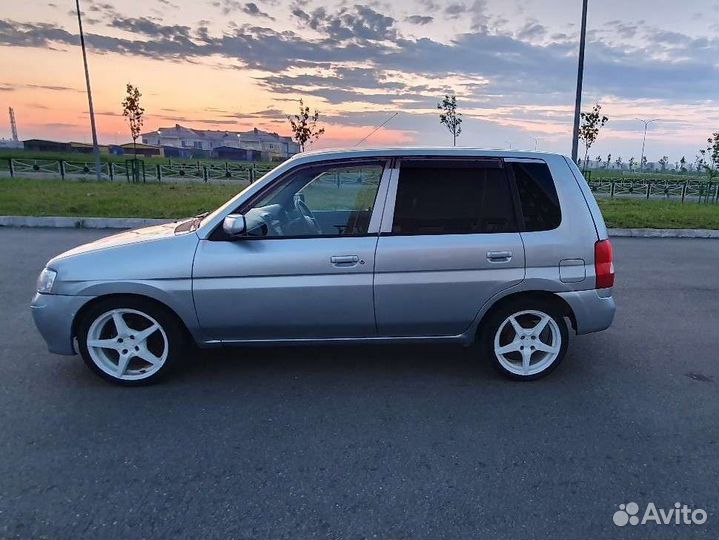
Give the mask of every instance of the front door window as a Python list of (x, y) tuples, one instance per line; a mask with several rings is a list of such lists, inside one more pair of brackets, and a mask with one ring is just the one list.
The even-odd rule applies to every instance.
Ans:
[(305, 167), (293, 173), (277, 187), (243, 212), (255, 224), (247, 236), (268, 238), (334, 236), (361, 236), (367, 234), (370, 220), (384, 167), (383, 162)]

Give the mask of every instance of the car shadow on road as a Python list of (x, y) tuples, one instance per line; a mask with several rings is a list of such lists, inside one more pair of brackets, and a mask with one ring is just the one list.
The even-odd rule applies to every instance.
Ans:
[[(569, 350), (565, 359), (556, 371), (537, 381), (528, 383), (509, 380), (494, 369), (489, 358), (482, 357), (478, 348), (444, 344), (397, 344), (250, 347), (218, 349), (193, 349), (181, 363), (164, 378), (147, 388), (163, 388), (170, 392), (179, 389), (201, 388), (210, 392), (239, 391), (255, 392), (258, 388), (273, 389), (289, 388), (298, 381), (321, 385), (359, 386), (417, 384), (430, 388), (453, 387), (495, 388), (510, 385), (534, 389), (578, 385), (577, 392), (592, 376), (591, 344), (573, 348), (572, 343), (575, 338), (571, 335)], [(108, 384), (97, 379), (83, 366), (71, 367), (65, 364), (63, 377), (74, 379), (78, 388), (86, 387), (92, 380), (103, 387)]]
[[(272, 379), (295, 379), (310, 376), (320, 376), (329, 381), (351, 378), (380, 380), (384, 378), (395, 381), (403, 379), (428, 379), (461, 386), (472, 385), (523, 384), (509, 380), (494, 369), (489, 358), (483, 357), (478, 347), (428, 343), (424, 344), (390, 344), (263, 347), (244, 347), (193, 351), (164, 384), (197, 384), (201, 381), (210, 385), (219, 381), (252, 379), (263, 384)], [(541, 380), (562, 384), (586, 377), (582, 348), (573, 352), (572, 344), (575, 338), (571, 335), (569, 350), (564, 361), (556, 371)]]
[(227, 377), (278, 375), (288, 377), (308, 375), (341, 376), (347, 375), (398, 376), (408, 373), (460, 378), (477, 377), (493, 379), (499, 377), (487, 362), (482, 361), (477, 350), (454, 345), (427, 345), (339, 345), (259, 348), (255, 347), (194, 351), (175, 374), (172, 379), (223, 379)]

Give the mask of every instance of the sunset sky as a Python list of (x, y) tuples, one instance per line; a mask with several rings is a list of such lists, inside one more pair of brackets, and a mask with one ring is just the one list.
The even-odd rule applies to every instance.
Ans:
[[(326, 134), (315, 147), (353, 145), (396, 111), (398, 115), (364, 145), (451, 145), (450, 135), (438, 122), (436, 104), (445, 92), (455, 92), (465, 121), (458, 145), (494, 148), (507, 147), (570, 152), (580, 0), (411, 0), (363, 3), (307, 0), (81, 0), (101, 143), (125, 142), (130, 138), (119, 109), (127, 81), (140, 86), (146, 111), (145, 130), (176, 124), (211, 129), (245, 130), (257, 127), (289, 134), (286, 115), (296, 110), (298, 97), (319, 110)], [(647, 135), (647, 151), (650, 161), (667, 154), (672, 162), (684, 155), (692, 160), (711, 132), (719, 127), (719, 0), (590, 0), (584, 103), (601, 102), (610, 120), (591, 154), (640, 157), (642, 125), (633, 118), (660, 118)], [(0, 23), (0, 137), (10, 137), (6, 109), (14, 106), (21, 138), (90, 141), (82, 62), (73, 0), (3, 0)]]

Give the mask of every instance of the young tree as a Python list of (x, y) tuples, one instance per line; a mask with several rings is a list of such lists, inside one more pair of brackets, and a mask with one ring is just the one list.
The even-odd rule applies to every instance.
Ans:
[(628, 160), (628, 169), (630, 173), (633, 169), (635, 163), (635, 159), (636, 158), (632, 157)]
[(611, 162), (612, 155), (610, 152), (607, 156), (606, 161), (604, 167), (605, 169), (609, 169)]
[(668, 164), (668, 156), (664, 155), (658, 162), (660, 166), (660, 170), (665, 172)]
[(579, 132), (579, 139), (584, 142), (585, 150), (585, 164), (589, 153), (589, 151), (594, 142), (597, 140), (600, 129), (607, 123), (608, 117), (604, 115), (601, 115), (601, 105), (597, 102), (593, 107), (591, 112), (583, 112), (580, 114), (582, 122)]
[(444, 99), (439, 103), (437, 105), (437, 109), (441, 111), (440, 116), (440, 123), (446, 126), (452, 135), (453, 139), (453, 146), (456, 146), (456, 142), (457, 138), (461, 133), (462, 114), (457, 112), (457, 104), (455, 95), (445, 95)]
[(133, 142), (133, 152), (136, 159), (136, 141), (140, 134), (143, 124), (143, 117), (145, 110), (141, 105), (140, 100), (142, 95), (138, 87), (128, 83), (126, 86), (126, 96), (122, 102), (123, 115), (128, 122)]
[(291, 115), (287, 117), (291, 125), (291, 129), (293, 134), (293, 139), (299, 144), (300, 152), (304, 152), (307, 146), (318, 139), (325, 132), (325, 128), (319, 128), (317, 124), (319, 117), (319, 111), (315, 109), (314, 114), (310, 114), (310, 106), (304, 106), (303, 99), (299, 99), (299, 114)]
[(679, 162), (680, 166), (680, 172), (686, 172), (687, 170), (687, 166), (686, 168), (687, 162), (685, 156), (682, 156), (682, 157)]
[(640, 166), (640, 170), (643, 171), (644, 171), (648, 162), (648, 160), (646, 156), (643, 156), (641, 160)]
[(699, 151), (701, 155), (701, 167), (704, 169), (708, 176), (709, 181), (712, 181), (714, 177), (719, 176), (719, 131), (713, 133), (711, 137), (707, 138), (707, 148)]
[(623, 164), (622, 157), (620, 156), (616, 158), (615, 163), (618, 169), (621, 170), (623, 169)]
[(601, 155), (597, 155), (595, 160), (596, 166), (596, 168), (600, 168), (603, 160)]

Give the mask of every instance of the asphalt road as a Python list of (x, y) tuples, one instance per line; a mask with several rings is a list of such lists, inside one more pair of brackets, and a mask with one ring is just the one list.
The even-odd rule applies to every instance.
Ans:
[[(379, 538), (588, 538), (719, 538), (719, 324), (719, 241), (615, 239), (618, 313), (614, 326), (604, 333), (574, 338), (566, 360), (549, 378), (531, 383), (510, 383), (462, 348), (417, 346), (309, 348), (237, 351), (206, 354), (162, 385), (130, 389), (112, 387), (91, 374), (78, 358), (50, 355), (33, 326), (28, 306), (37, 273), (51, 255), (104, 234), (87, 230), (0, 230), (0, 537), (119, 538), (222, 538), (226, 537)], [(619, 504), (632, 501), (669, 510), (676, 501), (708, 511), (705, 525), (613, 525), (612, 516)]]

